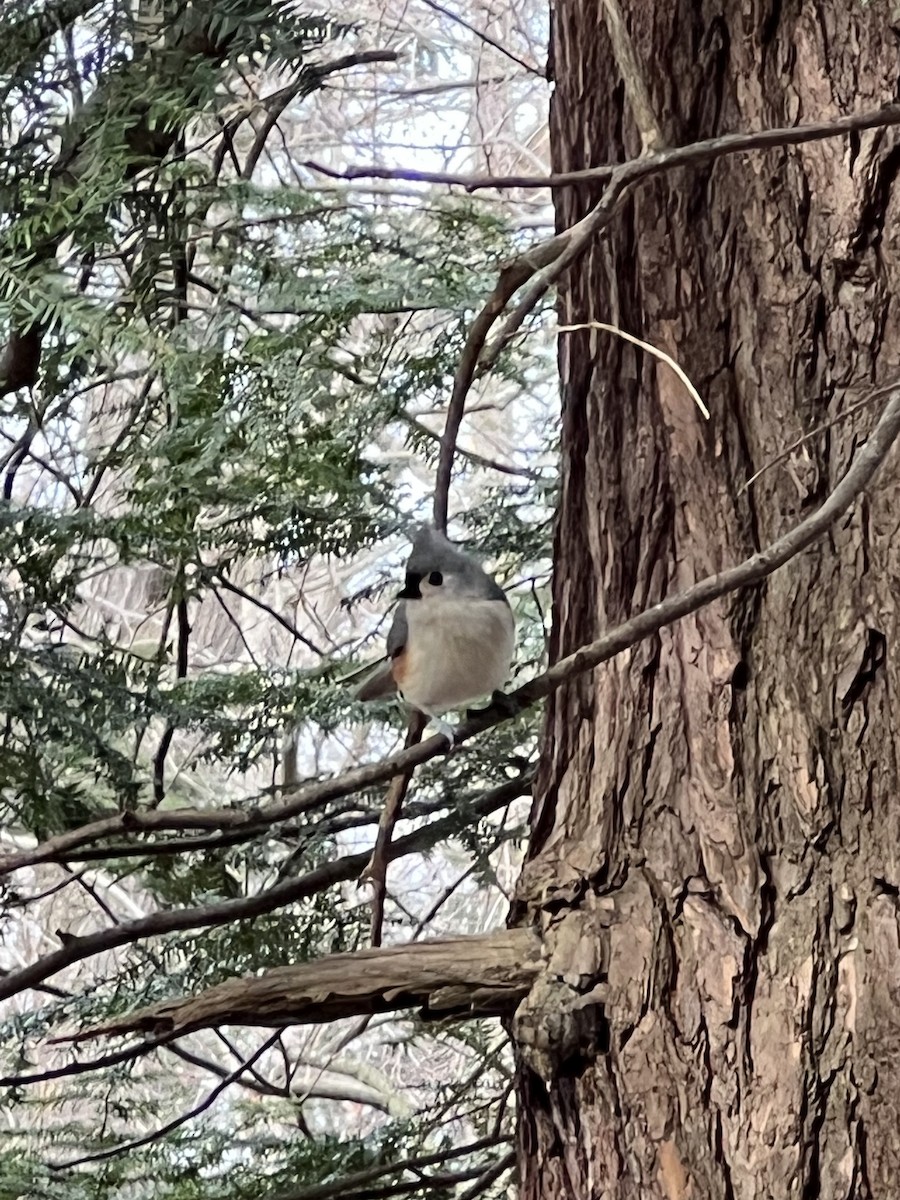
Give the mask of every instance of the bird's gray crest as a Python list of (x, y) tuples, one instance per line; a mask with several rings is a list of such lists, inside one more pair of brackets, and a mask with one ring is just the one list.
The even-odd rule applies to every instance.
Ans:
[(411, 554), (406, 568), (408, 572), (424, 575), (435, 569), (446, 570), (448, 567), (460, 571), (467, 565), (475, 565), (473, 559), (455, 546), (441, 532), (429, 525), (422, 525), (416, 530), (412, 540)]
[(505, 600), (505, 594), (492, 578), (487, 574), (475, 559), (448, 540), (445, 535), (430, 525), (423, 525), (417, 529), (412, 541), (412, 549), (406, 568), (407, 573), (424, 579), (433, 571), (439, 571), (445, 575), (454, 575), (463, 580), (471, 587), (475, 594), (487, 599)]

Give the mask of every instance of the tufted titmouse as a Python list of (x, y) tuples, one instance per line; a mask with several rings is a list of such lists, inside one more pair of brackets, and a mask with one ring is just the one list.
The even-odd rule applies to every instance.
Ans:
[(388, 661), (377, 668), (356, 691), (357, 698), (368, 701), (398, 692), (403, 700), (430, 718), (452, 744), (452, 727), (440, 719), (441, 714), (499, 690), (507, 679), (515, 638), (515, 621), (504, 592), (474, 559), (451, 544), (441, 533), (425, 525), (415, 536), (399, 603), (387, 640)]

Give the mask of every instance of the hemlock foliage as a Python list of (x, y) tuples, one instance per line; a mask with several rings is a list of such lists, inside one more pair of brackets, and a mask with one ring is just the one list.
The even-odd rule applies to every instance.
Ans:
[[(398, 199), (322, 183), (303, 163), (316, 147), (290, 135), (312, 118), (333, 64), (357, 54), (366, 30), (285, 0), (214, 0), (207, 4), (12, 0), (0, 48), (0, 402), (2, 409), (0, 540), (0, 855), (13, 854), (121, 811), (259, 807), (291, 780), (320, 777), (396, 747), (403, 720), (395, 707), (361, 711), (339, 680), (380, 651), (392, 586), (411, 523), (428, 515), (440, 418), (472, 317), (520, 239), (493, 206), (427, 192)], [(509, 1069), (495, 1025), (430, 1030), (413, 1019), (375, 1022), (342, 1047), (347, 1030), (290, 1030), (232, 1086), (169, 1135), (98, 1161), (58, 1170), (59, 1164), (144, 1138), (201, 1104), (271, 1033), (262, 1029), (213, 1032), (88, 1072), (28, 1083), (28, 1076), (123, 1049), (48, 1047), (45, 1039), (236, 976), (367, 944), (368, 904), (349, 880), (250, 917), (214, 919), (83, 958), (35, 988), (14, 989), (0, 1011), (0, 1064), (16, 1081), (3, 1096), (0, 1197), (223, 1199), (297, 1194), (319, 1182), (385, 1167), (384, 1173), (344, 1189), (420, 1183), (409, 1195), (453, 1195), (502, 1157)], [(4, 976), (78, 937), (166, 910), (198, 910), (253, 896), (372, 843), (384, 789), (378, 787), (240, 836), (222, 830), (97, 835), (81, 851), (4, 876), (0, 884)], [(485, 791), (528, 770), (537, 718), (531, 715), (493, 730), (451, 760), (430, 763), (418, 773), (399, 835), (450, 814), (456, 838), (394, 864), (387, 927), (407, 936), (503, 919), (505, 899), (491, 887), (523, 814), (470, 808)], [(552, 438), (516, 416), (509, 397), (541, 376), (546, 354), (525, 344), (503, 356), (479, 399), (495, 406), (517, 474), (498, 473), (466, 456), (468, 425), (460, 439), (451, 530), (498, 566), (520, 616), (520, 669), (540, 663), (552, 474), (532, 469)], [(417, 1176), (389, 1164), (434, 1155)], [(439, 1151), (480, 1147), (440, 1164)]]

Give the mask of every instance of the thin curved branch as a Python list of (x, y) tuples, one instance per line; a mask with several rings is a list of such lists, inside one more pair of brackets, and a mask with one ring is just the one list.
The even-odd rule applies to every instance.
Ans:
[(531, 74), (537, 75), (540, 79), (546, 79), (546, 73), (536, 66), (520, 58), (484, 31), (471, 24), (461, 16), (433, 0), (421, 0), (428, 7), (440, 14), (447, 17), (472, 33), (479, 39)]
[(326, 651), (317, 645), (298, 630), (292, 623), (264, 601), (248, 592), (228, 579), (220, 571), (216, 576), (219, 586), (253, 605), (270, 616), (299, 642), (320, 657), (327, 657)]
[[(410, 767), (393, 778), (387, 790), (372, 854), (361, 876), (361, 881), (369, 882), (373, 889), (371, 909), (370, 944), (374, 947), (381, 946), (386, 895), (386, 877), (392, 836), (402, 810), (402, 806), (411, 782), (414, 768)], [(410, 716), (405, 743), (406, 749), (419, 744), (429, 719), (415, 710)]]
[[(167, 1034), (157, 1038), (148, 1039), (115, 1052), (88, 1061), (74, 1062), (44, 1071), (0, 1078), (0, 1087), (11, 1088), (27, 1086), (66, 1077), (84, 1074), (132, 1061), (174, 1040), (172, 1035)], [(68, 998), (69, 993), (63, 993), (64, 997)]]
[(436, 475), (434, 498), (433, 519), (436, 528), (446, 531), (449, 511), (449, 495), (458, 435), (465, 411), (465, 402), (479, 364), (479, 358), (491, 328), (503, 312), (514, 293), (538, 272), (559, 258), (584, 224), (580, 222), (572, 229), (536, 245), (517, 257), (502, 268), (493, 291), (471, 326), (455, 374), (442, 437)]
[(891, 104), (877, 110), (847, 116), (828, 121), (742, 133), (727, 134), (664, 150), (623, 163), (608, 163), (575, 171), (554, 173), (545, 176), (525, 175), (498, 176), (427, 171), (368, 165), (338, 171), (314, 162), (302, 164), (323, 175), (344, 180), (372, 179), (399, 180), (460, 186), (471, 192), (487, 188), (555, 188), (607, 182), (618, 172), (627, 170), (630, 183), (679, 167), (703, 164), (730, 155), (775, 149), (900, 124), (900, 104)]
[(217, 1098), (264, 1054), (280, 1038), (280, 1030), (266, 1039), (256, 1051), (218, 1083), (200, 1103), (158, 1129), (146, 1135), (101, 1151), (86, 1154), (74, 1159), (50, 1165), (52, 1170), (64, 1170), (89, 1162), (96, 1162), (119, 1156), (159, 1140), (210, 1108)]

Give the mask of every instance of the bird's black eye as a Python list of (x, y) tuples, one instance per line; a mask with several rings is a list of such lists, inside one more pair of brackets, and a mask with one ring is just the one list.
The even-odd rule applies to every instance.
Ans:
[(440, 586), (443, 581), (443, 574), (439, 571), (433, 571), (429, 574), (428, 581), (431, 586)]

